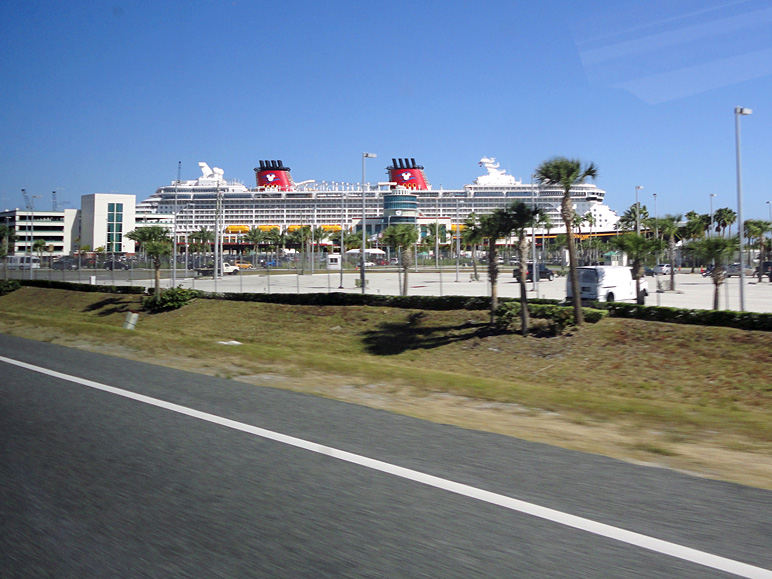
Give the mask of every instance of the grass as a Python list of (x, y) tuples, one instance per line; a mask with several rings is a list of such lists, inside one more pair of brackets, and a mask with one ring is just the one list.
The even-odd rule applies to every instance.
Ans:
[[(0, 299), (0, 331), (71, 345), (89, 343), (107, 351), (237, 379), (276, 374), (284, 379), (277, 384), (338, 398), (342, 393), (324, 384), (380, 385), (381, 392), (395, 398), (409, 391), (411, 404), (393, 405), (395, 410), (423, 416), (419, 408), (440, 394), (464, 401), (511, 404), (535, 411), (538, 417), (550, 412), (591, 437), (613, 429), (630, 438), (621, 445), (634, 453), (669, 460), (684, 456), (683, 444), (712, 444), (728, 451), (752, 453), (772, 468), (772, 386), (768, 378), (772, 356), (772, 334), (611, 318), (553, 338), (491, 333), (486, 324), (487, 312), (461, 311), (422, 311), (367, 307), (311, 307), (199, 300), (179, 310), (160, 314), (141, 314), (135, 332), (121, 329), (127, 311), (139, 309), (139, 297), (93, 294), (25, 287)], [(556, 443), (593, 450), (592, 439)], [(237, 339), (239, 347), (217, 343)], [(454, 423), (450, 415), (437, 419)]]

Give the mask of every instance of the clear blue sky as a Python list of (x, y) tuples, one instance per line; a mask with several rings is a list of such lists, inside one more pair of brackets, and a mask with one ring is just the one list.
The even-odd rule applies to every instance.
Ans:
[(260, 159), (280, 159), (290, 166), (295, 180), (361, 181), (361, 152), (375, 152), (379, 158), (367, 161), (367, 181), (383, 180), (392, 157), (412, 157), (422, 164), (433, 187), (458, 188), (480, 175), (479, 158), (493, 155), (509, 173), (526, 181), (540, 162), (557, 155), (596, 162), (608, 205), (621, 213), (635, 201), (635, 185), (641, 185), (640, 198), (653, 214), (653, 193), (657, 193), (657, 213), (709, 212), (709, 195), (715, 192), (714, 207), (737, 207), (734, 106), (751, 107), (753, 115), (741, 118), (744, 218), (769, 219), (772, 184), (766, 172), (772, 162), (772, 2), (756, 0), (545, 0), (537, 2), (436, 0), (412, 1), (153, 1), (71, 2), (29, 0), (2, 3), (0, 45), (0, 208), (24, 206), (20, 188), (39, 196), (35, 208), (50, 209), (52, 189), (67, 207), (78, 207), (83, 193), (112, 192), (135, 194), (140, 200), (176, 178), (179, 160), (184, 180), (199, 176), (198, 161), (223, 168), (226, 176), (254, 186), (254, 169)]

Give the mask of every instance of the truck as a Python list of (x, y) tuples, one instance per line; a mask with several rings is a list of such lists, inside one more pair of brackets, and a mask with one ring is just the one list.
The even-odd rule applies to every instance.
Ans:
[[(578, 268), (580, 294), (581, 300), (604, 302), (627, 301), (637, 301), (635, 280), (633, 278), (631, 269), (623, 266), (589, 266)], [(648, 295), (648, 282), (644, 279), (640, 279), (640, 289), (643, 296)], [(569, 299), (573, 297), (570, 276), (568, 276), (566, 284), (566, 292)]]
[[(222, 264), (222, 271), (223, 275), (237, 275), (240, 269), (239, 267), (226, 262)], [(204, 276), (214, 276), (214, 264), (209, 264), (208, 266), (200, 268), (195, 269), (197, 275)]]

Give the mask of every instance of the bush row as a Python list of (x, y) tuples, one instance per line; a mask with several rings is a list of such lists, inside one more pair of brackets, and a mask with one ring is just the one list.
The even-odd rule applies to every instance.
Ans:
[(135, 295), (144, 294), (146, 290), (140, 286), (91, 285), (91, 284), (67, 282), (52, 280), (41, 280), (20, 280), (21, 286), (38, 287), (56, 289), (63, 289), (73, 291), (110, 293)]
[(612, 317), (632, 318), (653, 321), (699, 325), (728, 327), (746, 330), (772, 331), (772, 314), (767, 313), (745, 312), (726, 310), (702, 310), (615, 303), (598, 305), (607, 309)]

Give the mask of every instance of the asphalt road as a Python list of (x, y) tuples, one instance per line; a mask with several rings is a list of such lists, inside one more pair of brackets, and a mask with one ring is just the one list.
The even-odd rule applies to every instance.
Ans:
[(500, 436), (436, 424), (317, 397), (211, 377), (0, 335), (0, 577), (590, 577), (772, 577), (772, 493)]

